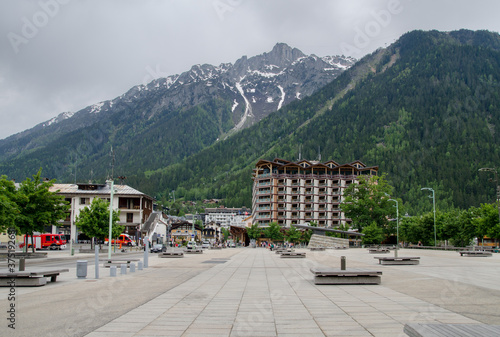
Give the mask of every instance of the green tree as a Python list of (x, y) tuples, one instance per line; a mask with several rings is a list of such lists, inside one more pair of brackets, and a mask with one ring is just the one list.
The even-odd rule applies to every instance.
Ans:
[(479, 224), (480, 232), (485, 232), (491, 238), (500, 239), (500, 230), (499, 213), (498, 209), (497, 204), (481, 204), (480, 210), (480, 214), (481, 218), (480, 217)]
[(283, 240), (283, 235), (281, 231), (281, 227), (276, 223), (278, 222), (271, 222), (269, 226), (264, 231), (264, 235), (268, 238), (273, 241), (279, 241)]
[(223, 240), (226, 241), (227, 241), (230, 234), (229, 230), (226, 228), (221, 228), (221, 231), (223, 235)]
[(254, 239), (255, 240), (261, 237), (262, 233), (262, 229), (260, 228), (259, 227), (257, 223), (254, 224), (247, 228), (247, 234), (250, 239)]
[(20, 214), (19, 208), (16, 202), (16, 190), (15, 185), (12, 181), (8, 180), (6, 176), (1, 176), (0, 179), (0, 232), (4, 232), (10, 228), (16, 228), (16, 217)]
[(386, 195), (391, 193), (392, 188), (388, 183), (384, 175), (380, 176), (360, 176), (357, 184), (353, 183), (344, 191), (344, 199), (341, 204), (341, 210), (345, 213), (346, 217), (351, 219), (355, 228), (362, 232), (364, 227), (369, 226), (375, 223), (378, 227), (383, 229), (387, 234), (391, 234), (392, 230), (393, 224), (389, 225), (389, 218), (395, 216), (396, 211), (392, 202), (388, 201), (389, 197)]
[(403, 217), (400, 222), (399, 231), (400, 240), (410, 243), (416, 244), (422, 240), (423, 234), (423, 229), (421, 225), (421, 218), (416, 216), (411, 217)]
[(299, 241), (302, 235), (301, 231), (300, 231), (295, 227), (292, 225), (287, 231), (285, 235), (286, 240), (292, 243), (295, 243)]
[[(17, 226), (22, 234), (30, 235), (33, 239), (34, 232), (43, 232), (46, 225), (56, 225), (58, 221), (66, 218), (70, 206), (63, 197), (54, 192), (52, 192), (48, 189), (53, 186), (55, 180), (47, 181), (42, 181), (41, 176), (41, 168), (37, 174), (33, 176), (33, 180), (29, 178), (22, 182), (16, 194), (16, 201), (20, 212), (16, 219)], [(34, 252), (34, 245), (32, 245), (32, 251)]]
[(379, 244), (383, 241), (384, 237), (383, 229), (378, 226), (374, 221), (372, 224), (363, 228), (363, 232), (362, 232), (364, 235), (362, 239), (363, 244)]
[[(109, 236), (109, 202), (99, 198), (94, 198), (90, 206), (84, 208), (80, 213), (75, 222), (75, 225), (79, 228), (81, 232), (85, 233), (87, 236), (103, 240)], [(119, 217), (119, 212), (113, 210), (112, 229), (112, 238), (118, 237), (123, 231), (124, 227), (117, 224)]]

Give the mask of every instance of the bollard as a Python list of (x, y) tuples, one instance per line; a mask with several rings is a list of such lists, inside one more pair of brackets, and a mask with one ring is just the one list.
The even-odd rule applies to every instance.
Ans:
[(95, 279), (99, 279), (99, 248), (96, 244), (95, 249)]
[(143, 265), (142, 261), (139, 261), (138, 264), (138, 270), (143, 270)]
[(20, 258), (19, 263), (19, 271), (25, 271), (25, 260), (24, 258)]
[(147, 237), (146, 236), (145, 244), (144, 257), (144, 261), (143, 266), (144, 268), (148, 268), (148, 262), (149, 246), (149, 241)]
[(110, 277), (116, 277), (116, 274), (117, 270), (116, 266), (110, 266)]
[(119, 265), (121, 266), (121, 275), (126, 275), (127, 273), (127, 264), (123, 264)]
[(345, 256), (341, 256), (341, 270), (346, 270), (346, 258)]
[(87, 260), (78, 260), (77, 263), (77, 268), (76, 270), (77, 278), (82, 279), (86, 278), (87, 274)]
[(130, 264), (130, 271), (131, 273), (135, 272), (135, 264), (136, 263), (132, 262)]

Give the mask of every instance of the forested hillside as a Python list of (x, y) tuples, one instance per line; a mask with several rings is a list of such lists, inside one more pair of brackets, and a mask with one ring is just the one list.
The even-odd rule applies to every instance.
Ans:
[(495, 167), (500, 165), (500, 144), (497, 130), (500, 124), (500, 38), (497, 34), (484, 31), (460, 31), (448, 33), (415, 31), (406, 34), (388, 48), (379, 50), (363, 59), (328, 85), (307, 99), (293, 103), (269, 116), (258, 124), (175, 165), (129, 178), (128, 182), (164, 200), (172, 189), (176, 191), (176, 196), (194, 200), (208, 197), (225, 198), (228, 206), (251, 206), (251, 173), (256, 160), (278, 157), (296, 161), (300, 146), (303, 159), (317, 159), (320, 151), (322, 162), (331, 159), (343, 163), (358, 159), (369, 165), (378, 165), (394, 188), (393, 197), (402, 198), (409, 214), (432, 210), (432, 203), (420, 187), (435, 188), (437, 206), (465, 208), (495, 199), (494, 185), (487, 179), (493, 177), (477, 171), (482, 167)]

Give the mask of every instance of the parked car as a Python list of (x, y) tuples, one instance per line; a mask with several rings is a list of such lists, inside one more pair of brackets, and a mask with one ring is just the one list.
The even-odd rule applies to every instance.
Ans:
[(202, 246), (200, 247), (205, 248), (210, 248), (211, 245), (209, 241), (203, 241)]
[(153, 253), (157, 253), (166, 251), (166, 248), (162, 246), (164, 245), (162, 244), (155, 244), (150, 248), (150, 252)]
[(190, 249), (196, 249), (197, 247), (196, 242), (194, 241), (190, 241), (187, 243), (187, 247), (185, 248)]

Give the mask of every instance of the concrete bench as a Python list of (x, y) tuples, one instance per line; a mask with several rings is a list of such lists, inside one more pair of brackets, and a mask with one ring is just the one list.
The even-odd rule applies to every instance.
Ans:
[(184, 253), (191, 254), (203, 254), (203, 249), (199, 248), (201, 249), (188, 249), (184, 250)]
[[(50, 277), (50, 282), (56, 282), (57, 277), (60, 273), (65, 272), (69, 272), (69, 269), (43, 269), (36, 269), (21, 271), (16, 271), (12, 272), (5, 270), (0, 271), (0, 287), (21, 286), (44, 286), (47, 282), (46, 278)], [(15, 281), (15, 285), (10, 282), (13, 280)]]
[(293, 249), (287, 248), (289, 249), (279, 249), (275, 250), (276, 255), (277, 254), (280, 254), (286, 252), (294, 252), (294, 249)]
[(351, 268), (344, 270), (337, 268), (312, 268), (310, 269), (314, 276), (314, 283), (318, 285), (322, 284), (329, 285), (354, 284), (380, 284), (382, 272), (380, 271), (367, 270), (365, 269)]
[(312, 247), (308, 249), (311, 251), (324, 251), (325, 249), (325, 247)]
[(139, 259), (125, 259), (121, 258), (123, 259), (100, 259), (100, 261), (104, 261), (103, 266), (107, 268), (111, 266), (115, 266), (120, 267), (122, 263), (123, 264), (127, 264), (127, 266), (129, 269), (131, 261), (132, 262), (137, 262), (141, 260)]
[(374, 257), (374, 258), (379, 260), (379, 264), (386, 265), (418, 265), (420, 257)]
[(184, 257), (184, 253), (182, 252), (161, 252), (163, 253), (159, 253), (158, 256), (160, 258), (180, 258)]
[(388, 249), (376, 248), (378, 249), (369, 249), (369, 253), (371, 254), (380, 253), (388, 253), (391, 251)]
[(491, 337), (500, 336), (500, 325), (474, 324), (445, 324), (411, 323), (407, 323), (404, 327), (404, 332), (411, 337), (446, 337), (450, 336), (457, 337)]
[(459, 251), (460, 256), (484, 256), (482, 257), (492, 256), (492, 254), (491, 252), (483, 251)]
[(306, 253), (304, 252), (282, 252), (280, 255), (281, 258), (304, 258), (306, 257)]

